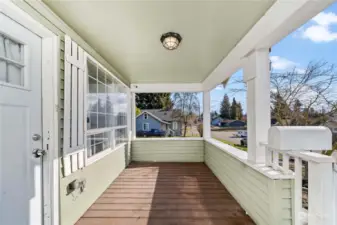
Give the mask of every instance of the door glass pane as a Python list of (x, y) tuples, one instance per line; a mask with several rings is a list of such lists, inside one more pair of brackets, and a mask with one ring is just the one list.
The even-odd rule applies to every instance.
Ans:
[(6, 82), (7, 81), (6, 76), (7, 78), (7, 71), (6, 62), (0, 60), (0, 81)]
[(22, 69), (12, 64), (7, 64), (8, 72), (8, 83), (12, 84), (19, 85), (23, 86), (22, 71), (21, 71)]
[(5, 40), (5, 50), (6, 54), (5, 57), (17, 62), (22, 62), (22, 45), (18, 43), (7, 38)]
[(24, 68), (23, 63), (23, 45), (5, 36), (0, 34), (0, 56), (4, 58), (0, 60), (0, 81), (1, 81), (16, 85), (24, 86), (23, 71)]

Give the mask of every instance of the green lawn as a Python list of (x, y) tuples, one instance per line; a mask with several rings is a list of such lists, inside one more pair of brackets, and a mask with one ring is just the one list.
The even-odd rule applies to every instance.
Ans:
[(247, 147), (245, 146), (238, 145), (225, 140), (219, 139), (215, 139), (217, 140), (229, 145), (230, 145), (241, 150), (246, 151), (247, 151)]

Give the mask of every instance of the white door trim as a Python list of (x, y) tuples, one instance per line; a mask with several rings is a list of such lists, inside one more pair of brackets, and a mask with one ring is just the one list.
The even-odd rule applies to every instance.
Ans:
[(60, 66), (59, 63), (59, 45), (60, 41), (58, 36), (53, 33), (22, 10), (12, 2), (9, 0), (2, 0), (0, 3), (0, 13), (6, 15), (32, 32), (41, 37), (42, 41), (42, 116), (43, 148), (48, 150), (46, 155), (43, 159), (43, 221), (43, 225), (59, 225), (59, 147), (58, 136), (59, 122), (58, 113), (59, 91), (59, 78), (58, 74)]

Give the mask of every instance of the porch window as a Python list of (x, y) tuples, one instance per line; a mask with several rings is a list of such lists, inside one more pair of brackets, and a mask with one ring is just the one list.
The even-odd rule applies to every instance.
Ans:
[(88, 82), (87, 93), (87, 155), (89, 158), (103, 151), (112, 150), (121, 144), (127, 142), (127, 89), (123, 84), (113, 77), (111, 73), (106, 70), (100, 65), (93, 60), (89, 59), (87, 61), (87, 80)]
[(0, 34), (0, 82), (1, 82), (13, 85), (24, 86), (24, 66), (25, 68), (24, 61), (24, 46), (18, 42), (4, 35)]

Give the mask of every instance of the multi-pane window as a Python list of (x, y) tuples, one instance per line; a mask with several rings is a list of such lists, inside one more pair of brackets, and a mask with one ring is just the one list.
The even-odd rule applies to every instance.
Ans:
[(143, 123), (143, 130), (145, 131), (149, 131), (150, 129), (149, 123)]
[(87, 133), (88, 155), (89, 157), (107, 149), (112, 148), (121, 143), (126, 142), (127, 110), (127, 96), (125, 87), (109, 73), (96, 63), (88, 59), (87, 64), (88, 82), (87, 105)]
[(8, 83), (15, 85), (24, 86), (24, 53), (23, 55), (24, 46), (21, 44), (1, 34), (0, 35), (0, 82)]

